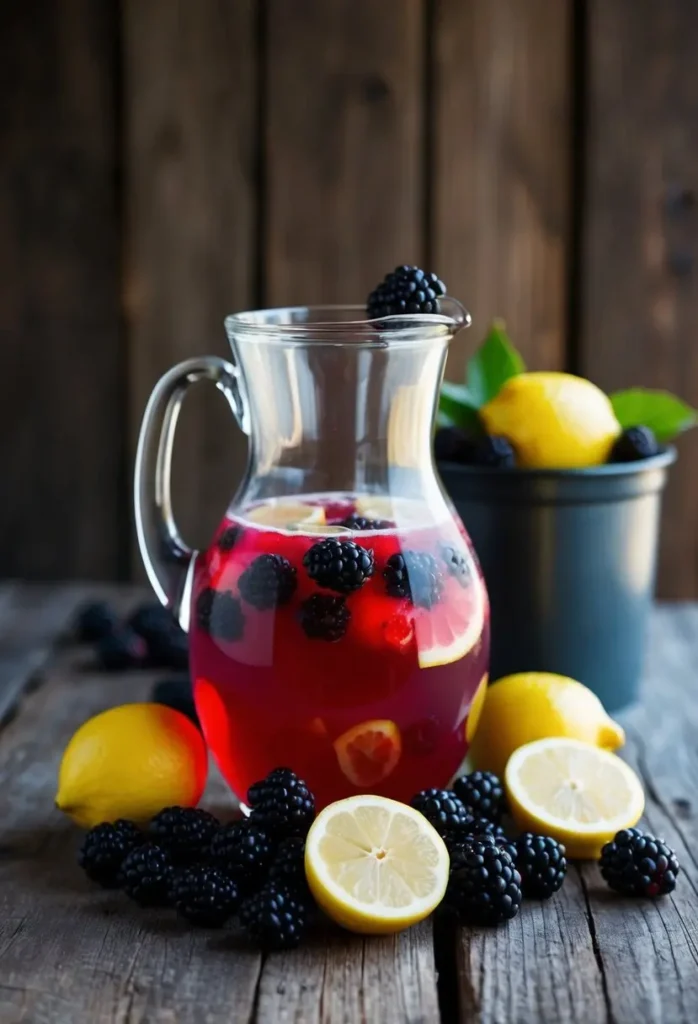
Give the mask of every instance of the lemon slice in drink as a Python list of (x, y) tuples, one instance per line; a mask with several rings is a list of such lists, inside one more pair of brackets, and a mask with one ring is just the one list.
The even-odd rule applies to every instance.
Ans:
[(325, 523), (325, 514), (323, 506), (306, 504), (299, 502), (271, 502), (254, 507), (247, 511), (246, 518), (255, 524), (272, 528), (289, 530), (294, 529), (299, 530), (306, 526), (319, 526)]
[(478, 641), (483, 631), (486, 601), (484, 588), (478, 577), (474, 576), (466, 590), (456, 583), (448, 585), (443, 599), (431, 609), (418, 609), (415, 614), (414, 624), (420, 668), (428, 668), (452, 663), (462, 658), (471, 651)]
[(512, 814), (521, 831), (550, 835), (566, 846), (568, 856), (575, 858), (598, 858), (603, 845), (612, 839), (617, 831), (634, 826), (642, 815), (644, 808), (644, 793), (640, 782), (634, 771), (616, 755), (581, 741), (560, 737), (537, 740), (524, 745), (514, 752), (507, 763), (505, 781)]
[(443, 841), (431, 824), (417, 810), (393, 800), (373, 795), (359, 795), (331, 804), (320, 813), (311, 828), (306, 841), (305, 868), (310, 889), (321, 908), (337, 923), (352, 931), (368, 934), (384, 934), (397, 932), (426, 918), (443, 899), (449, 877), (449, 856)]

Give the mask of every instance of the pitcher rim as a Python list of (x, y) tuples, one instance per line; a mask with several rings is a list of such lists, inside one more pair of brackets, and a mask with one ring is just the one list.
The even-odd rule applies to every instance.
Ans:
[[(228, 315), (224, 322), (226, 330), (230, 336), (249, 335), (268, 342), (281, 341), (340, 343), (343, 335), (350, 336), (356, 342), (358, 334), (362, 342), (368, 345), (375, 344), (375, 337), (379, 336), (379, 343), (404, 341), (410, 343), (427, 340), (429, 336), (451, 336), (472, 324), (472, 317), (459, 301), (446, 295), (440, 301), (453, 315), (444, 312), (436, 314), (400, 314), (371, 319), (365, 315), (365, 306), (354, 304), (329, 304), (280, 306), (247, 310)], [(429, 329), (426, 339), (424, 329)]]

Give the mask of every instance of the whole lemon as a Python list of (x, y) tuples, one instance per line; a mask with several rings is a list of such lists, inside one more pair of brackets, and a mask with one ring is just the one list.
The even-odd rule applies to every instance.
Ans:
[(610, 751), (616, 750), (626, 741), (623, 729), (608, 716), (597, 696), (582, 684), (570, 678), (550, 673), (532, 672), (509, 675), (489, 686), (469, 753), (476, 768), (493, 772), (502, 777), (510, 755), (521, 746), (535, 740), (553, 737), (565, 737), (583, 741)]
[(602, 464), (606, 461), (614, 441), (621, 431), (609, 398), (596, 385), (585, 379), (563, 372), (532, 372), (520, 374), (509, 379), (494, 398), (479, 411), (488, 434), (506, 437), (515, 449), (518, 465), (531, 468), (577, 468)]
[(118, 706), (92, 717), (75, 732), (64, 752), (59, 771), (56, 805), (82, 827), (89, 828), (99, 823), (123, 817), (139, 822), (147, 820), (168, 805), (195, 806), (201, 798), (206, 782), (208, 766), (207, 750), (201, 733), (186, 716), (168, 707), (153, 702)]

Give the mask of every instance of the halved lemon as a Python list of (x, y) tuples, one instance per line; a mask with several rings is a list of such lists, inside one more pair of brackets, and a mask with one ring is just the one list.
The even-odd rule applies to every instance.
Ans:
[(369, 720), (353, 727), (341, 735), (334, 743), (334, 747), (340, 768), (347, 779), (355, 785), (365, 789), (377, 785), (390, 775), (400, 760), (402, 745), (399, 727), (391, 720)]
[(313, 824), (306, 840), (305, 867), (310, 889), (319, 905), (335, 922), (352, 931), (369, 934), (384, 934), (397, 932), (426, 918), (443, 899), (449, 876), (449, 857), (445, 844), (432, 825), (413, 808), (393, 800), (373, 795), (353, 797), (331, 804), (320, 813)]
[(246, 513), (246, 518), (250, 521), (259, 525), (282, 529), (299, 529), (305, 526), (321, 525), (325, 523), (325, 515), (324, 508), (319, 505), (311, 505), (300, 502), (279, 501), (260, 505), (252, 508)]
[(456, 581), (449, 581), (446, 591), (441, 601), (430, 610), (416, 609), (414, 619), (419, 665), (423, 668), (449, 664), (462, 658), (471, 651), (480, 638), (483, 629), (486, 603), (484, 587), (478, 577), (474, 577), (467, 588), (463, 589)]
[(633, 770), (616, 755), (581, 741), (558, 737), (538, 740), (524, 745), (513, 753), (506, 766), (505, 781), (512, 814), (519, 828), (524, 831), (551, 835), (566, 846), (568, 856), (574, 858), (598, 858), (603, 845), (612, 839), (618, 830), (634, 826), (644, 811), (644, 795), (641, 783)]

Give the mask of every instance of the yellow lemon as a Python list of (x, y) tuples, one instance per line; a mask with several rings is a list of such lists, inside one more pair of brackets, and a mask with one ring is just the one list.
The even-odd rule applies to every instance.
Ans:
[(320, 813), (311, 827), (306, 841), (305, 866), (308, 883), (317, 903), (335, 922), (352, 931), (368, 934), (384, 934), (397, 932), (426, 918), (443, 899), (449, 876), (449, 856), (443, 840), (423, 815), (407, 805), (380, 796), (360, 795), (331, 804)]
[(208, 765), (207, 751), (202, 735), (187, 717), (172, 709), (156, 703), (122, 705), (98, 714), (83, 724), (72, 737), (64, 752), (59, 771), (56, 805), (82, 827), (89, 828), (99, 823), (123, 817), (137, 821), (146, 821), (168, 805), (195, 806), (201, 797), (206, 781)]
[(633, 827), (642, 815), (644, 808), (644, 793), (640, 782), (634, 771), (616, 755), (580, 741), (562, 738), (552, 738), (533, 742), (520, 747), (511, 757), (506, 767), (505, 780), (509, 804), (516, 824), (523, 831), (552, 836), (565, 845), (567, 854), (570, 858), (598, 858), (603, 845), (612, 839), (617, 830)]
[(492, 771), (501, 776), (512, 753), (519, 747), (534, 740), (551, 737), (570, 737), (611, 751), (619, 748), (626, 741), (623, 729), (607, 715), (598, 697), (582, 684), (570, 678), (549, 673), (518, 673), (501, 679), (487, 689), (479, 721), (471, 744), (470, 755), (477, 768)]
[(586, 379), (560, 372), (530, 372), (510, 378), (495, 397), (479, 411), (488, 434), (506, 437), (515, 449), (518, 466), (534, 468), (574, 468), (598, 465), (606, 461), (614, 441), (621, 431), (608, 397), (595, 385)]

